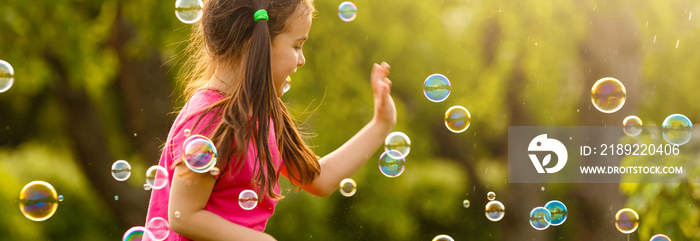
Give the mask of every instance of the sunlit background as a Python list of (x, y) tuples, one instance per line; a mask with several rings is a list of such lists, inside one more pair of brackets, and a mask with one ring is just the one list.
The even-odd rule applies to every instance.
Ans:
[[(391, 64), (392, 93), (398, 109), (398, 122), (395, 129), (410, 138), (410, 153), (402, 160), (387, 159), (379, 149), (352, 179), (357, 187), (348, 184), (326, 199), (295, 191), (286, 179), (281, 180), (284, 196), (265, 230), (279, 240), (432, 240), (436, 238), (463, 240), (648, 240), (661, 233), (673, 240), (700, 240), (700, 186), (694, 176), (669, 184), (514, 184), (508, 182), (507, 126), (622, 126), (626, 116), (637, 115), (644, 126), (659, 126), (671, 114), (682, 114), (692, 122), (700, 118), (700, 1), (681, 0), (555, 1), (524, 0), (498, 1), (435, 0), (429, 1), (388, 0), (384, 1), (356, 0), (352, 5), (333, 0), (316, 0), (317, 14), (304, 50), (307, 64), (292, 75), (291, 89), (283, 97), (307, 131), (316, 134), (308, 141), (320, 157), (340, 146), (373, 117), (373, 108), (369, 75), (372, 63), (385, 61)], [(0, 240), (119, 240), (132, 227), (145, 226), (149, 192), (144, 189), (147, 168), (157, 164), (161, 149), (178, 108), (186, 101), (182, 96), (183, 83), (176, 80), (186, 56), (181, 55), (192, 28), (196, 26), (196, 9), (180, 8), (182, 21), (175, 15), (175, 1), (109, 0), (4, 0), (0, 6), (0, 60), (6, 61), (0, 80), (0, 153)], [(51, 185), (57, 193), (44, 192), (57, 201), (45, 203), (57, 209), (45, 220), (32, 221), (19, 210), (24, 186), (35, 180), (37, 190)], [(596, 108), (591, 100), (593, 83), (605, 77), (617, 78), (627, 91), (623, 106)], [(564, 223), (541, 230), (543, 210), (534, 208), (558, 199), (569, 211)], [(616, 214), (626, 207), (639, 214), (638, 230), (626, 235), (616, 223)], [(700, 163), (700, 138), (696, 135), (685, 145), (682, 154), (692, 164)], [(452, 121), (452, 132), (445, 126), (446, 110), (460, 105), (449, 114), (454, 121), (469, 115), (469, 124)], [(485, 215), (485, 209), (500, 210), (487, 193), (506, 208), (502, 214)], [(128, 177), (122, 162), (113, 177), (111, 170), (117, 160), (125, 160), (131, 168)], [(424, 94), (424, 83), (429, 76), (437, 79), (427, 89), (438, 92)], [(442, 92), (441, 77), (449, 81), (449, 96)], [(377, 163), (397, 167), (380, 169)], [(623, 212), (621, 216), (634, 217), (633, 213)], [(536, 218), (531, 225), (531, 210)]]

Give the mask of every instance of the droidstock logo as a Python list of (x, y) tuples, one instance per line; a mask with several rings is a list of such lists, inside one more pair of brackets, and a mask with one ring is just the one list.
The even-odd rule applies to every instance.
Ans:
[(543, 134), (535, 137), (530, 143), (528, 147), (528, 152), (552, 152), (556, 155), (558, 160), (557, 164), (552, 167), (545, 168), (551, 160), (551, 153), (547, 154), (541, 162), (535, 154), (529, 154), (529, 156), (538, 173), (548, 173), (555, 173), (561, 170), (565, 165), (567, 161), (568, 155), (566, 148), (561, 142), (555, 139), (547, 138), (547, 134)]

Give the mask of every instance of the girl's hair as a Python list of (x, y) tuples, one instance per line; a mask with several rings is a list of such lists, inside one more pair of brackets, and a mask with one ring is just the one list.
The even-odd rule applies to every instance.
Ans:
[[(291, 20), (312, 15), (315, 11), (312, 0), (207, 0), (203, 9), (203, 16), (191, 37), (191, 41), (188, 50), (192, 57), (186, 62), (185, 71), (190, 71), (184, 75), (188, 82), (185, 92), (188, 99), (212, 77), (216, 68), (228, 68), (238, 70), (237, 66), (241, 66), (244, 73), (244, 79), (231, 84), (225, 92), (231, 95), (209, 106), (203, 113), (213, 112), (222, 118), (205, 124), (210, 127), (215, 121), (219, 121), (211, 137), (219, 152), (217, 167), (225, 171), (240, 170), (250, 142), (256, 147), (253, 185), (260, 186), (259, 193), (274, 198), (282, 197), (273, 192), (279, 178), (275, 171), (268, 139), (270, 134), (270, 119), (274, 125), (277, 144), (290, 178), (303, 186), (311, 183), (320, 173), (318, 158), (305, 143), (285, 105), (276, 94), (271, 72), (271, 43), (276, 36), (286, 31)], [(269, 17), (268, 21), (263, 20), (255, 21), (253, 15), (258, 9), (265, 9)]]

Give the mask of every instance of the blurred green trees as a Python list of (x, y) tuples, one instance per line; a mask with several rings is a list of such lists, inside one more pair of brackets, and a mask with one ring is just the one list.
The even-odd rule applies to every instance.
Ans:
[[(698, 46), (700, 31), (699, 2), (685, 0), (663, 1), (471, 1), (453, 0), (431, 1), (355, 1), (359, 17), (346, 24), (337, 17), (338, 0), (315, 2), (319, 11), (304, 50), (308, 63), (292, 76), (292, 89), (283, 98), (315, 136), (310, 141), (318, 155), (327, 154), (342, 144), (372, 118), (372, 96), (368, 78), (372, 62), (388, 61), (392, 66), (393, 95), (398, 107), (398, 123), (395, 130), (409, 134), (413, 143), (405, 174), (391, 180), (381, 175), (376, 166), (379, 150), (355, 176), (359, 191), (350, 199), (338, 194), (323, 199), (303, 192), (296, 193), (286, 180), (281, 181), (286, 197), (280, 203), (266, 230), (280, 240), (430, 240), (443, 232), (458, 240), (622, 240), (627, 237), (614, 229), (614, 212), (629, 206), (641, 214), (641, 227), (631, 238), (645, 241), (655, 233), (665, 233), (675, 240), (700, 239), (699, 214), (700, 187), (695, 184), (508, 184), (507, 179), (507, 129), (509, 125), (571, 126), (619, 125), (626, 115), (639, 115), (646, 125), (659, 125), (668, 114), (683, 113), (692, 120), (700, 120), (700, 80)], [(0, 240), (115, 240), (131, 226), (144, 225), (149, 193), (141, 188), (146, 167), (156, 164), (175, 110), (182, 105), (181, 84), (173, 81), (185, 56), (179, 56), (192, 26), (180, 23), (174, 16), (174, 2), (123, 0), (41, 0), (29, 2), (9, 0), (0, 5), (0, 58), (14, 65), (16, 82), (8, 92), (0, 93), (0, 181)], [(43, 222), (30, 222), (17, 209), (17, 197), (23, 185), (33, 180), (47, 180), (66, 198), (52, 218)], [(620, 79), (628, 90), (628, 101), (620, 111), (609, 115), (598, 112), (590, 105), (589, 89), (597, 79), (609, 76)], [(562, 200), (569, 208), (570, 215), (565, 225), (538, 232), (527, 224), (528, 211), (553, 199)], [(452, 94), (442, 103), (428, 102), (421, 92), (423, 80), (432, 73), (444, 74), (452, 81)], [(443, 126), (443, 114), (451, 105), (462, 105), (472, 113), (472, 124), (466, 132), (454, 135)], [(507, 206), (505, 219), (494, 224), (482, 216), (488, 190)], [(116, 182), (109, 174), (109, 166), (119, 158), (130, 162), (133, 169), (129, 182)], [(462, 208), (463, 199), (471, 200), (471, 208)], [(688, 153), (688, 159), (698, 160), (697, 154)], [(689, 150), (699, 143), (691, 141)]]

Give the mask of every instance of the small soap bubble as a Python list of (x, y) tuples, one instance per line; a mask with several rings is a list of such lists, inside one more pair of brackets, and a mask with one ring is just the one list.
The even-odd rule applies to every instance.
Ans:
[(220, 173), (220, 169), (217, 167), (213, 167), (210, 172), (211, 175), (218, 176)]
[[(390, 157), (396, 159), (403, 159), (409, 154), (411, 146), (411, 142), (408, 136), (402, 132), (393, 132), (388, 135), (385, 140), (385, 150)], [(397, 152), (387, 152), (392, 150)], [(394, 155), (398, 153), (401, 155)]]
[(490, 202), (491, 201), (495, 200), (496, 196), (495, 192), (491, 191), (487, 193), (487, 198)]
[(19, 200), (19, 207), (22, 214), (27, 218), (33, 221), (43, 221), (51, 217), (56, 212), (58, 205), (58, 196), (56, 191), (52, 185), (43, 181), (32, 181), (24, 186), (20, 193)]
[(114, 179), (118, 181), (124, 181), (128, 179), (130, 177), (131, 173), (131, 167), (129, 163), (124, 160), (118, 160), (112, 164), (111, 173)]
[(465, 208), (469, 208), (470, 206), (470, 201), (468, 199), (464, 199), (463, 202), (463, 207)]
[(175, 4), (175, 13), (177, 18), (182, 22), (186, 24), (191, 24), (196, 22), (200, 20), (203, 14), (202, 7), (203, 9), (203, 4), (202, 0), (177, 0)]
[(471, 120), (471, 116), (468, 110), (461, 106), (452, 106), (446, 111), (445, 115), (444, 122), (448, 130), (454, 133), (460, 133), (465, 131), (470, 125)]
[(3, 60), (0, 60), (0, 93), (6, 92), (8, 90), (12, 87), (14, 80), (14, 71), (12, 66), (7, 62)]
[(153, 234), (153, 238), (157, 240), (164, 240), (168, 237), (170, 230), (169, 223), (164, 218), (160, 217), (156, 217), (154, 218), (153, 218), (147, 223), (146, 228)]
[(290, 85), (291, 80), (291, 77), (287, 76), (286, 81), (284, 84), (283, 93), (287, 93), (291, 88), (291, 83)]
[(667, 142), (671, 144), (682, 145), (687, 143), (691, 139), (692, 135), (692, 122), (685, 116), (681, 114), (673, 114), (664, 119), (662, 126), (662, 136)]
[(191, 170), (198, 173), (203, 173), (208, 172), (216, 165), (217, 159), (217, 149), (213, 143), (210, 139), (204, 136), (200, 135), (192, 135), (183, 142), (184, 150), (183, 156), (185, 161), (186, 166)]
[(546, 220), (551, 220), (551, 215), (550, 211), (543, 207), (536, 207), (531, 211), (529, 219), (529, 222), (532, 227), (537, 230), (542, 230), (547, 229), (550, 225), (550, 223)]
[(122, 241), (139, 241), (144, 240), (147, 238), (154, 239), (154, 237), (152, 233), (147, 229), (141, 226), (135, 226), (126, 231), (123, 236)]
[(597, 81), (593, 86), (591, 92), (591, 100), (595, 108), (604, 113), (612, 113), (618, 111), (624, 105), (626, 98), (626, 90), (623, 84), (618, 80), (614, 78), (609, 77), (605, 77)]
[(64, 200), (64, 196), (62, 195), (58, 195), (57, 199), (60, 203), (61, 202)]
[(650, 241), (671, 241), (671, 239), (667, 236), (663, 234), (657, 234), (653, 236), (650, 239)]
[(239, 199), (238, 201), (241, 208), (245, 210), (251, 210), (255, 208), (257, 206), (258, 202), (258, 194), (251, 190), (243, 190), (239, 195)]
[(550, 218), (547, 222), (554, 226), (558, 226), (565, 222), (566, 218), (567, 220), (568, 211), (567, 207), (560, 201), (556, 200), (552, 200), (545, 204), (544, 208), (545, 208), (549, 211), (551, 215), (549, 216)]
[(639, 117), (632, 115), (627, 117), (623, 120), (623, 132), (628, 136), (633, 137), (639, 135), (642, 131), (642, 121)]
[(545, 191), (545, 187), (543, 185), (541, 188), (541, 191), (545, 192), (543, 191)]
[(447, 235), (443, 234), (442, 234), (440, 235), (439, 235), (433, 238), (432, 241), (453, 241), (455, 240), (451, 237)]
[(143, 187), (144, 190), (147, 191), (151, 190), (153, 188), (148, 184), (144, 184)]
[(448, 98), (450, 94), (451, 90), (451, 86), (450, 82), (447, 77), (441, 74), (432, 74), (425, 79), (423, 89), (424, 94), (427, 99), (433, 102), (441, 102)]
[(638, 228), (639, 224), (639, 216), (636, 211), (628, 208), (623, 208), (616, 213), (615, 218), (615, 225), (617, 229), (621, 232), (625, 234), (629, 234), (633, 232)]
[(188, 127), (187, 129), (185, 129), (183, 134), (184, 134), (185, 137), (189, 137), (191, 135), (191, 131)]
[(119, 200), (119, 196), (117, 195), (115, 195), (114, 198), (115, 201)]
[[(390, 156), (400, 156), (400, 153), (394, 150), (390, 150), (384, 152), (379, 159), (379, 169), (381, 173), (387, 177), (394, 178), (400, 176), (405, 170), (405, 159), (395, 159)], [(392, 153), (391, 155), (388, 153)]]
[(338, 12), (339, 17), (342, 21), (349, 22), (354, 20), (357, 16), (357, 6), (353, 3), (349, 1), (345, 1), (340, 4), (338, 8), (339, 14)]
[(167, 183), (168, 181), (168, 174), (167, 170), (163, 167), (158, 165), (154, 165), (149, 168), (146, 173), (146, 184), (151, 188), (156, 189), (160, 189), (164, 187)]
[(354, 195), (356, 191), (357, 185), (355, 181), (353, 179), (349, 178), (344, 178), (340, 183), (340, 187), (339, 189), (341, 194), (346, 197), (350, 197)]
[(176, 219), (177, 218), (180, 218), (181, 215), (179, 211), (175, 211), (174, 215)]
[(505, 208), (503, 204), (499, 201), (494, 200), (487, 203), (485, 207), (485, 214), (488, 220), (495, 222), (500, 221), (504, 216), (505, 212)]

